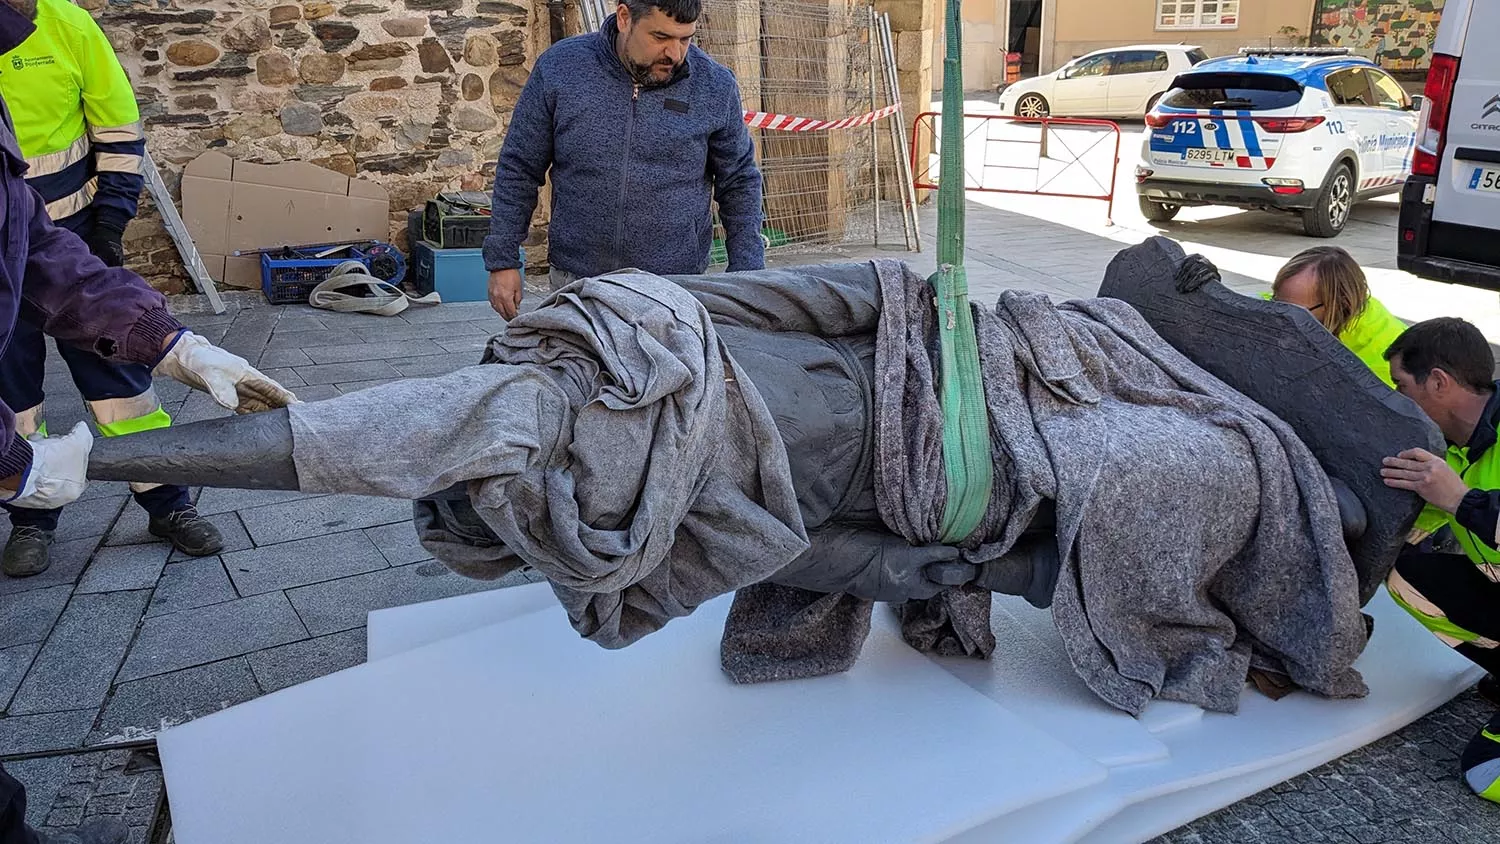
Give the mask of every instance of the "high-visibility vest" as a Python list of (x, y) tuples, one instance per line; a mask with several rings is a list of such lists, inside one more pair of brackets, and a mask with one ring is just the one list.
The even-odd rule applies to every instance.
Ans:
[(144, 139), (135, 93), (107, 38), (88, 12), (66, 0), (38, 0), (35, 32), (17, 48), (0, 57), (0, 92), (10, 109), (18, 142), (29, 166), (26, 180), (45, 199), (50, 218), (62, 222), (92, 207), (99, 218), (110, 217), (121, 227), (135, 215), (143, 180), (141, 173)]

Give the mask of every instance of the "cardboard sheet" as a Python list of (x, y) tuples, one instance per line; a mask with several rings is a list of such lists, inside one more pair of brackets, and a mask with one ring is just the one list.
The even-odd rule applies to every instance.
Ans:
[(214, 280), (237, 287), (261, 287), (259, 256), (233, 257), (232, 251), (280, 246), (368, 238), (386, 240), (389, 234), (389, 196), (383, 187), (304, 162), (265, 165), (236, 160), (213, 150), (188, 163), (182, 178), (182, 218)]

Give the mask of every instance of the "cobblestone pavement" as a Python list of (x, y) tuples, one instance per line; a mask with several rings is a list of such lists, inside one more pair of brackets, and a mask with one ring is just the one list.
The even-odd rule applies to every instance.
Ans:
[[(146, 518), (122, 484), (97, 484), (63, 515), (52, 568), (33, 579), (0, 581), (0, 755), (78, 748), (78, 754), (7, 764), (29, 787), (33, 824), (63, 827), (97, 814), (124, 814), (143, 844), (161, 789), (160, 771), (150, 751), (87, 752), (86, 746), (142, 735), (364, 661), (365, 615), (374, 609), (515, 584), (468, 581), (431, 560), (414, 538), (408, 504), (360, 497), (218, 490), (197, 493), (199, 509), (219, 524), (228, 544), (221, 556), (193, 560), (174, 553), (146, 533)], [(1500, 810), (1467, 795), (1456, 778), (1455, 757), (1486, 713), (1472, 697), (1461, 699), (1396, 736), (1165, 837), (1168, 842), (1289, 841), (1500, 841)], [(195, 296), (173, 302), (188, 325), (266, 370), (310, 401), (404, 378), (439, 374), (476, 361), (486, 337), (503, 326), (485, 303), (453, 303), (386, 318), (263, 305), (256, 294), (233, 294), (229, 313), (213, 316)], [(1063, 298), (1092, 294), (1110, 257), (1135, 234), (1089, 232), (1000, 208), (973, 205), (969, 211), (971, 283), (979, 299), (992, 299), (1005, 287), (1033, 287)], [(56, 431), (85, 415), (59, 359), (49, 362), (47, 416)], [(206, 397), (166, 381), (157, 387), (173, 418), (185, 423), (225, 414)], [(894, 254), (853, 248), (776, 258), (782, 264)], [(926, 215), (927, 251), (909, 258), (920, 269), (932, 269), (932, 219)], [(1229, 283), (1248, 292), (1264, 287), (1258, 275), (1230, 275)]]

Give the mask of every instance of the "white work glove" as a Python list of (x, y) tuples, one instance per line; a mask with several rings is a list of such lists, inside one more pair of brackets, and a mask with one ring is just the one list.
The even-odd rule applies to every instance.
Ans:
[(204, 338), (189, 331), (182, 331), (153, 371), (153, 375), (164, 375), (209, 394), (216, 402), (239, 413), (252, 413), (286, 406), (297, 401), (294, 394), (250, 365), (246, 360), (212, 344)]
[(80, 497), (86, 486), (86, 471), (94, 437), (84, 422), (80, 422), (64, 437), (46, 437), (36, 434), (29, 438), (33, 455), (31, 464), (24, 474), (21, 489), (7, 503), (21, 508), (54, 509), (69, 504)]

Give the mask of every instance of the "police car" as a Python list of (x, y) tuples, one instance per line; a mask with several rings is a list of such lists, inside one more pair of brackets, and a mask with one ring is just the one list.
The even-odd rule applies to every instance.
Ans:
[(1401, 86), (1372, 62), (1339, 49), (1243, 49), (1238, 56), (1211, 59), (1176, 77), (1170, 90), (1146, 118), (1147, 128), (1136, 179), (1141, 212), (1151, 221), (1170, 221), (1182, 206), (1219, 205), (1299, 213), (1307, 235), (1332, 238), (1344, 230), (1353, 202), (1399, 191), (1411, 167), (1419, 111)]

